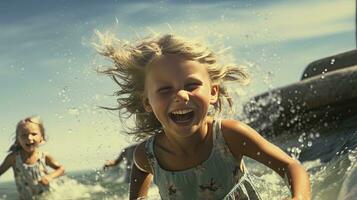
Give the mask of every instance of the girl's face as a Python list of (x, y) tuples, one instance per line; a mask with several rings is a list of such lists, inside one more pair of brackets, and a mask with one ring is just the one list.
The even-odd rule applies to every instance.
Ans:
[(216, 103), (218, 96), (218, 85), (212, 85), (207, 71), (205, 65), (198, 62), (185, 59), (181, 56), (177, 55), (169, 55), (159, 59), (148, 67), (146, 74), (146, 80), (145, 84), (146, 90), (146, 98), (143, 103), (146, 110), (150, 112), (153, 112), (162, 125), (166, 134), (169, 132), (179, 137), (183, 137), (191, 135), (200, 129), (205, 121), (207, 116), (209, 105)]
[(39, 125), (31, 122), (28, 122), (24, 124), (22, 128), (19, 129), (17, 137), (17, 140), (20, 145), (24, 151), (28, 152), (32, 152), (35, 151), (38, 146), (43, 140), (43, 136), (40, 129)]

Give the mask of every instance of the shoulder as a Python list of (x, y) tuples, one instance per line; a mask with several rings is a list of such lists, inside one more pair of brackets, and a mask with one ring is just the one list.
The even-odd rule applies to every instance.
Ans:
[(244, 153), (249, 145), (253, 143), (257, 144), (261, 143), (262, 140), (264, 140), (262, 136), (256, 131), (252, 128), (246, 124), (240, 121), (232, 119), (224, 119), (226, 120), (222, 120), (221, 125), (222, 134), (226, 142), (231, 149), (235, 149), (233, 151)]
[(147, 156), (146, 149), (145, 145), (146, 145), (147, 140), (145, 140), (137, 145), (134, 151), (134, 157), (133, 155), (135, 165), (142, 171), (148, 173), (152, 173), (152, 169)]
[(45, 160), (46, 162), (47, 164), (48, 162), (53, 160), (52, 156), (46, 151), (41, 151), (39, 155), (40, 157), (41, 158)]
[(3, 163), (0, 164), (0, 176), (5, 172), (11, 167), (15, 167), (16, 159), (16, 153), (15, 153), (11, 152), (13, 153), (8, 154), (4, 160)]
[(58, 162), (54, 157), (47, 152), (42, 152), (42, 157), (44, 160), (46, 165), (47, 165), (54, 169), (62, 168), (63, 171), (64, 169), (63, 165)]
[(240, 138), (253, 138), (261, 135), (255, 130), (248, 125), (240, 121), (232, 119), (226, 119), (221, 121), (221, 128), (224, 135), (228, 137), (232, 137), (234, 138), (238, 136)]
[(132, 155), (138, 145), (139, 144), (136, 144), (129, 146), (124, 149), (123, 153), (128, 155)]
[(0, 177), (1, 175), (4, 171), (5, 168), (5, 172), (9, 167), (14, 167), (16, 162), (16, 152), (11, 152), (11, 153), (7, 155), (2, 163), (0, 163)]
[(240, 139), (240, 138), (248, 136), (251, 132), (255, 132), (256, 133), (254, 130), (244, 123), (237, 120), (231, 119), (225, 119), (221, 121), (221, 129), (224, 136), (226, 139), (226, 137), (230, 139)]
[(41, 158), (45, 158), (47, 160), (48, 159), (52, 159), (51, 155), (46, 151), (41, 151), (40, 150), (39, 155)]
[(16, 158), (17, 152), (12, 152), (6, 156), (4, 162), (5, 163), (9, 165), (14, 165), (16, 161)]
[(41, 158), (45, 160), (46, 164), (54, 163), (58, 164), (56, 160), (54, 159), (52, 155), (51, 155), (47, 152), (41, 152), (40, 154)]

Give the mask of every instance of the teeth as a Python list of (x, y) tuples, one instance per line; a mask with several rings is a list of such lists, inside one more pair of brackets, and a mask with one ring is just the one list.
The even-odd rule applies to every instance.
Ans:
[(185, 110), (181, 110), (173, 111), (172, 114), (180, 114), (180, 115), (189, 113), (190, 112), (194, 110), (191, 109), (183, 109)]

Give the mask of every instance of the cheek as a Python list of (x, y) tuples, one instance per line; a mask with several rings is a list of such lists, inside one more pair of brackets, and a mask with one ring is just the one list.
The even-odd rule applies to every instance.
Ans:
[(206, 89), (207, 90), (202, 90), (197, 92), (193, 92), (191, 95), (191, 98), (197, 99), (195, 100), (198, 101), (202, 104), (209, 104), (210, 95), (210, 91)]
[(149, 93), (148, 97), (150, 104), (153, 109), (158, 108), (164, 108), (161, 106), (165, 106), (169, 100), (169, 95), (161, 95), (157, 94)]
[(154, 99), (152, 106), (155, 112), (156, 111), (160, 111), (165, 110), (166, 106), (167, 107), (169, 103), (168, 99), (170, 98), (156, 98), (158, 99)]

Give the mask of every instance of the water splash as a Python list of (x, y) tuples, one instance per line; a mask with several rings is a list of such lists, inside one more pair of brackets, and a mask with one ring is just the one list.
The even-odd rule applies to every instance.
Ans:
[(80, 183), (76, 180), (68, 177), (64, 177), (60, 179), (59, 179), (51, 184), (51, 191), (50, 193), (45, 195), (44, 199), (58, 200), (69, 199), (81, 199), (86, 198), (90, 199), (92, 198), (94, 194), (101, 193), (106, 193), (107, 190), (100, 185), (99, 184), (87, 185)]

